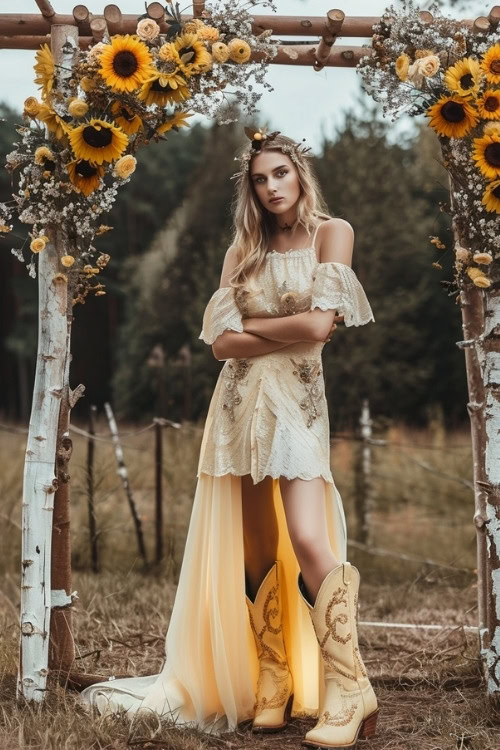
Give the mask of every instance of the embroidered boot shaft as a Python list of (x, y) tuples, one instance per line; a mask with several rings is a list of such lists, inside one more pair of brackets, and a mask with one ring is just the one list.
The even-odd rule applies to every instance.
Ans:
[(306, 735), (302, 745), (309, 747), (335, 749), (355, 748), (358, 738), (374, 736), (378, 711), (377, 699), (368, 678), (358, 647), (357, 620), (358, 596), (360, 578), (358, 570), (349, 563), (344, 563), (333, 570), (326, 576), (317, 595), (314, 607), (307, 601), (303, 584), (299, 575), (299, 590), (309, 610), (324, 663), (325, 690), (317, 724)]
[(285, 727), (290, 717), (293, 702), (292, 679), (286, 656), (282, 628), (282, 607), (279, 576), (279, 564), (275, 563), (261, 584), (253, 603), (247, 596), (247, 602), (252, 630), (254, 634), (259, 660), (259, 672), (254, 719), (252, 727), (253, 732), (275, 732)]

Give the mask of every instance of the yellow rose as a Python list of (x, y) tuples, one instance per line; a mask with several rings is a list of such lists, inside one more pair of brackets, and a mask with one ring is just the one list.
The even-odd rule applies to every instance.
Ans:
[(126, 179), (135, 171), (136, 167), (136, 161), (135, 157), (129, 154), (122, 157), (117, 161), (114, 167), (114, 175), (122, 179)]
[(425, 58), (426, 57), (434, 55), (434, 51), (427, 49), (420, 49), (415, 51), (415, 59)]
[(456, 259), (461, 262), (466, 262), (470, 257), (470, 253), (467, 249), (462, 247), (458, 245), (455, 246), (455, 251)]
[(11, 231), (10, 227), (6, 225), (2, 224), (0, 224), (0, 232), (6, 233), (10, 231)]
[(404, 53), (397, 58), (395, 65), (396, 74), (401, 81), (406, 81), (408, 76), (408, 71), (410, 62), (410, 58)]
[(486, 276), (482, 275), (481, 276), (475, 277), (473, 280), (474, 285), (481, 288), (487, 288), (491, 286), (491, 282)]
[(492, 254), (484, 252), (486, 253), (477, 253), (473, 255), (473, 260), (477, 263), (487, 265), (489, 265), (493, 260)]
[(468, 267), (467, 269), (467, 273), (469, 277), (473, 280), (481, 276), (484, 276), (484, 272), (480, 269), (476, 267)]
[(153, 19), (149, 18), (144, 18), (138, 23), (136, 31), (138, 36), (145, 41), (150, 41), (154, 39), (158, 36), (160, 32), (160, 28), (158, 24)]
[(172, 62), (178, 65), (180, 61), (179, 54), (174, 44), (170, 43), (166, 43), (162, 45), (158, 51), (158, 57), (162, 60), (166, 62)]
[(66, 267), (70, 267), (74, 264), (75, 260), (74, 256), (69, 255), (66, 255), (62, 256), (61, 261), (62, 265)]
[(55, 282), (67, 282), (68, 280), (66, 275), (60, 272), (58, 274), (57, 272), (53, 278), (54, 283)]
[(32, 240), (30, 244), (30, 248), (34, 253), (38, 253), (44, 250), (46, 246), (46, 240), (40, 237)]
[(219, 38), (219, 32), (217, 28), (210, 26), (202, 25), (197, 31), (198, 38), (204, 41), (211, 42), (216, 42)]
[(88, 53), (89, 61), (93, 62), (98, 59), (100, 55), (107, 46), (104, 42), (98, 42), (89, 49)]
[(194, 18), (183, 25), (183, 33), (197, 33), (200, 28), (206, 26), (201, 19)]
[(483, 133), (486, 135), (496, 135), (500, 136), (500, 123), (491, 121), (484, 125)]
[(79, 99), (75, 99), (68, 105), (68, 111), (71, 116), (77, 118), (83, 117), (87, 113), (88, 109), (88, 105), (83, 100)]
[(54, 160), (54, 156), (52, 151), (48, 147), (43, 146), (36, 148), (34, 156), (35, 164), (39, 165), (43, 165), (46, 159)]
[(81, 79), (80, 84), (81, 88), (86, 92), (89, 92), (95, 89), (96, 85), (96, 81), (91, 78), (87, 76), (86, 76)]
[(251, 49), (247, 42), (238, 38), (234, 38), (228, 45), (229, 55), (230, 59), (237, 63), (241, 64), (246, 62), (250, 59), (251, 53)]
[(426, 77), (433, 77), (438, 71), (440, 67), (440, 62), (439, 58), (435, 55), (428, 55), (428, 56), (418, 59), (415, 64), (417, 65), (418, 72), (422, 74)]
[(224, 63), (228, 60), (229, 56), (229, 48), (225, 43), (221, 42), (217, 42), (212, 45), (211, 51), (213, 58), (216, 62), (220, 63)]
[(35, 97), (28, 97), (24, 103), (24, 113), (32, 117), (36, 117), (39, 112), (41, 104)]

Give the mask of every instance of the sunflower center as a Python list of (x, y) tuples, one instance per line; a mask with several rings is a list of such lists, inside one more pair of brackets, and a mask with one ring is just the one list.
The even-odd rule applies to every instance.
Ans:
[(500, 59), (494, 59), (490, 64), (490, 70), (495, 74), (500, 74)]
[(43, 168), (47, 171), (51, 172), (52, 174), (55, 170), (55, 162), (48, 158), (45, 158), (43, 162)]
[(179, 51), (179, 55), (185, 64), (186, 63), (191, 62), (194, 57), (196, 53), (195, 49), (191, 46), (187, 46), (180, 49)]
[(121, 112), (120, 113), (123, 118), (129, 122), (133, 121), (135, 117), (135, 115), (125, 108), (121, 108)]
[(500, 185), (496, 186), (491, 192), (491, 193), (495, 198), (500, 199)]
[(491, 144), (490, 144), (485, 148), (484, 155), (487, 162), (491, 165), (495, 167), (500, 167), (500, 143), (496, 142)]
[(467, 73), (460, 78), (460, 85), (463, 90), (466, 90), (473, 87), (474, 86), (474, 82), (473, 77), (471, 73)]
[(88, 126), (84, 128), (82, 135), (86, 144), (94, 148), (104, 148), (110, 144), (112, 140), (112, 132), (110, 128), (102, 127), (98, 129), (92, 126)]
[(78, 176), (85, 178), (89, 178), (93, 176), (97, 173), (97, 169), (91, 165), (89, 161), (85, 160), (81, 160), (77, 163), (75, 171)]
[(463, 106), (459, 102), (449, 101), (442, 106), (441, 110), (441, 114), (444, 119), (449, 122), (456, 123), (460, 122), (465, 118), (465, 114)]
[(484, 109), (487, 111), (491, 112), (495, 111), (499, 108), (500, 104), (499, 100), (497, 97), (493, 96), (488, 96), (485, 101), (484, 104)]
[(136, 56), (131, 52), (127, 50), (123, 50), (116, 54), (113, 60), (113, 68), (115, 73), (121, 77), (128, 77), (134, 74), (138, 67), (138, 62)]
[(170, 90), (170, 85), (169, 81), (165, 86), (162, 86), (159, 79), (157, 79), (152, 83), (151, 88), (151, 90), (166, 93), (164, 92)]

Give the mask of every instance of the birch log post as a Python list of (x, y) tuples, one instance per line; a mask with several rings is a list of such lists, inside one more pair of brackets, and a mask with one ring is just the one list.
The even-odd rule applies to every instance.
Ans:
[[(20, 634), (20, 655), (17, 692), (30, 701), (40, 702), (44, 700), (48, 670), (50, 622), (52, 601), (51, 590), (52, 530), (55, 493), (59, 485), (56, 464), (58, 446), (58, 430), (63, 399), (69, 397), (67, 382), (69, 373), (71, 317), (68, 312), (71, 308), (71, 297), (66, 283), (59, 272), (59, 257), (65, 253), (64, 246), (65, 238), (60, 227), (48, 226), (45, 233), (49, 239), (44, 250), (40, 253), (38, 267), (39, 313), (38, 347), (33, 398), (25, 458), (22, 509), (22, 546)], [(61, 66), (58, 85), (64, 86), (64, 79), (71, 75), (71, 62), (78, 43), (78, 32), (74, 26), (51, 26), (53, 52), (56, 63)], [(57, 601), (57, 605), (67, 606), (70, 602)]]
[(500, 275), (497, 261), (490, 277), (493, 283), (485, 297), (485, 324), (484, 335), (481, 342), (482, 347), (485, 397), (485, 420), (486, 442), (485, 448), (486, 534), (490, 594), (488, 604), (488, 620), (489, 640), (488, 648), (483, 651), (487, 671), (490, 706), (498, 711), (500, 707)]

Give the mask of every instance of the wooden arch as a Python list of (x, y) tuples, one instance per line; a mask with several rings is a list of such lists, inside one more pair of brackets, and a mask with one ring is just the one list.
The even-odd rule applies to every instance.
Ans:
[[(484, 459), (480, 454), (484, 429), (478, 407), (485, 394), (476, 356), (470, 342), (480, 335), (484, 327), (484, 309), (478, 294), (462, 292), (462, 308), (465, 356), (469, 389), (469, 411), (471, 418), (474, 460), (475, 508), (474, 522), (477, 530), (478, 556), (478, 598), (480, 643), (486, 675), (494, 673), (496, 680), (488, 679), (488, 693), (499, 703), (500, 689), (500, 614), (500, 594), (492, 585), (492, 580), (500, 580), (500, 567), (497, 559), (493, 564), (487, 551), (487, 516), (485, 495), (478, 487), (485, 484)], [(331, 9), (323, 16), (307, 16), (253, 15), (253, 34), (258, 35), (269, 29), (280, 39), (278, 53), (271, 64), (311, 66), (316, 72), (325, 67), (355, 67), (363, 56), (371, 54), (372, 26), (380, 21), (379, 17), (347, 17), (341, 9)], [(38, 658), (38, 649), (25, 644), (36, 643), (36, 637), (48, 641), (49, 631), (53, 641), (49, 664), (67, 675), (73, 663), (71, 625), (71, 581), (59, 575), (58, 565), (67, 567), (70, 554), (69, 537), (69, 515), (66, 519), (59, 508), (58, 525), (66, 531), (55, 536), (52, 546), (52, 570), (46, 578), (52, 585), (41, 619), (29, 621), (31, 610), (22, 602), (21, 636), (22, 646), (18, 686), (21, 693), (29, 700), (43, 700), (47, 674), (47, 649), (42, 659)], [(108, 34), (136, 32), (137, 16), (124, 14), (116, 4), (107, 4), (102, 14), (92, 14), (85, 5), (76, 5), (71, 15), (57, 14), (49, 0), (35, 0), (39, 12), (31, 14), (0, 13), (0, 49), (37, 49), (46, 42), (58, 55), (67, 34), (84, 50)], [(61, 472), (65, 471), (71, 454), (71, 442), (69, 438), (69, 412), (84, 386), (78, 386), (61, 405), (57, 442), (57, 461)], [(496, 30), (500, 21), (500, 6), (493, 6), (488, 15), (461, 21), (475, 32), (484, 34)], [(152, 2), (147, 7), (147, 14), (159, 24), (161, 32), (166, 33), (165, 10), (160, 2)], [(184, 15), (183, 20), (202, 16), (204, 0), (193, 0), (193, 13)], [(339, 45), (337, 40), (366, 37), (367, 46)], [(434, 19), (430, 12), (422, 10), (420, 17), (425, 24), (432, 24)], [(23, 576), (33, 561), (27, 560), (23, 536)], [(54, 487), (47, 489), (47, 496), (61, 493), (54, 479)], [(57, 496), (53, 508), (56, 519)], [(50, 510), (50, 504), (46, 504), (43, 510)], [(298, 41), (292, 37), (307, 37)]]

